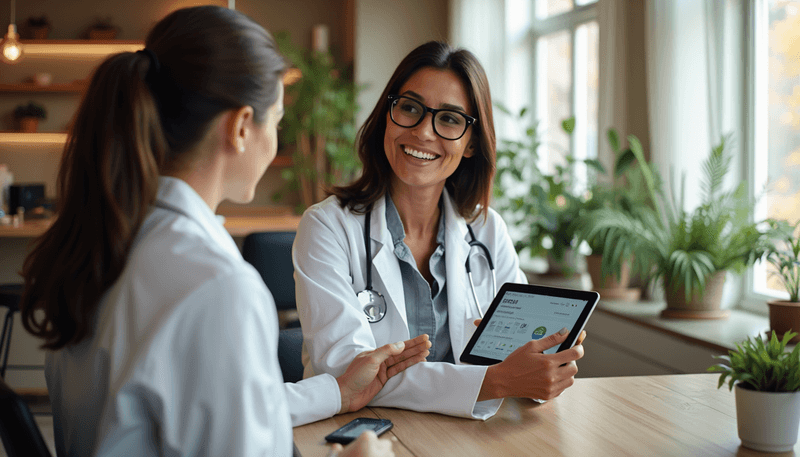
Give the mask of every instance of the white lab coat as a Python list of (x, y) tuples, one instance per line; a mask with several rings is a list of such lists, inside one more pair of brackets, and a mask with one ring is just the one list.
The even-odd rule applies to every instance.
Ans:
[(96, 332), (80, 344), (47, 354), (46, 377), (53, 408), (56, 445), (59, 456), (116, 455), (163, 455), (290, 456), (292, 452), (291, 426), (332, 416), (341, 407), (337, 381), (328, 375), (284, 385), (277, 359), (277, 316), (272, 298), (256, 270), (243, 260), (233, 240), (198, 194), (180, 179), (161, 177), (156, 207), (151, 211), (136, 238), (124, 271), (101, 301), (96, 318)]
[[(371, 234), (373, 259), (372, 286), (387, 299), (387, 314), (379, 323), (368, 323), (355, 294), (366, 288), (364, 229), (365, 216), (340, 207), (338, 199), (330, 197), (306, 211), (299, 225), (293, 249), (297, 304), (304, 335), (304, 359), (306, 377), (321, 373), (342, 374), (352, 359), (360, 352), (416, 336), (409, 334), (401, 272), (385, 217), (385, 199), (381, 198), (374, 205), (371, 218)], [(430, 411), (457, 416), (485, 419), (494, 415), (501, 404), (501, 400), (476, 402), (487, 367), (459, 364), (461, 353), (475, 329), (474, 320), (480, 317), (472, 295), (465, 267), (470, 240), (465, 220), (457, 214), (448, 193), (444, 191), (446, 281), (450, 338), (456, 365), (439, 362), (423, 362), (390, 379), (370, 405), (396, 407), (420, 411)], [(496, 270), (498, 288), (505, 282), (526, 282), (505, 224), (496, 212), (490, 209), (487, 220), (480, 218), (471, 224), (477, 240), (485, 244), (492, 254)], [(492, 277), (485, 262), (477, 258), (478, 249), (473, 249), (472, 258), (473, 278), (484, 312), (492, 300)]]

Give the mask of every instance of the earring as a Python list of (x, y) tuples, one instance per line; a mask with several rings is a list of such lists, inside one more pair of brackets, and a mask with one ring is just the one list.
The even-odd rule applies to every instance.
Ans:
[(245, 149), (244, 145), (241, 145), (241, 143), (238, 147), (238, 151), (239, 153), (243, 153), (245, 150)]

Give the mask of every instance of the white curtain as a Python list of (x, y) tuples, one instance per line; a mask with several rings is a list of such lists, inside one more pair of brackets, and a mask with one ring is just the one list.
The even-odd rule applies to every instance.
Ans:
[(693, 209), (701, 201), (700, 184), (702, 176), (701, 163), (724, 134), (733, 133), (731, 150), (735, 157), (734, 168), (728, 177), (731, 184), (745, 177), (741, 166), (746, 139), (743, 127), (744, 75), (745, 48), (743, 44), (744, 0), (646, 0), (646, 33), (648, 89), (651, 141), (651, 156), (677, 197), (680, 195), (680, 178), (685, 174), (685, 209)]

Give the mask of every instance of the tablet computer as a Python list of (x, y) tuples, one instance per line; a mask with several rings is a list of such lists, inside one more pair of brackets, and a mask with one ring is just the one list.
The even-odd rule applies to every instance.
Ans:
[(558, 347), (553, 347), (543, 352), (550, 354), (572, 347), (598, 302), (599, 296), (598, 292), (559, 288), (536, 285), (507, 283), (502, 286), (489, 307), (482, 321), (465, 348), (460, 358), (462, 362), (477, 365), (492, 365), (500, 362), (519, 347), (534, 339), (540, 339), (557, 332), (566, 327), (571, 331), (566, 340)]

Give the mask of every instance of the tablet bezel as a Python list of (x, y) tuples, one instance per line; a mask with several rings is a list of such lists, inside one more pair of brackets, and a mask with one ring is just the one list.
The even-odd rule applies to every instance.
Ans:
[(481, 322), (461, 354), (460, 362), (476, 365), (495, 365), (503, 360), (494, 359), (470, 354), (471, 351), (491, 319), (500, 302), (501, 298), (509, 291), (541, 295), (551, 297), (557, 297), (581, 300), (585, 300), (586, 304), (566, 339), (559, 347), (557, 352), (571, 348), (574, 344), (576, 339), (582, 330), (599, 301), (599, 292), (554, 287), (548, 286), (513, 283), (505, 283), (501, 287), (485, 314)]

